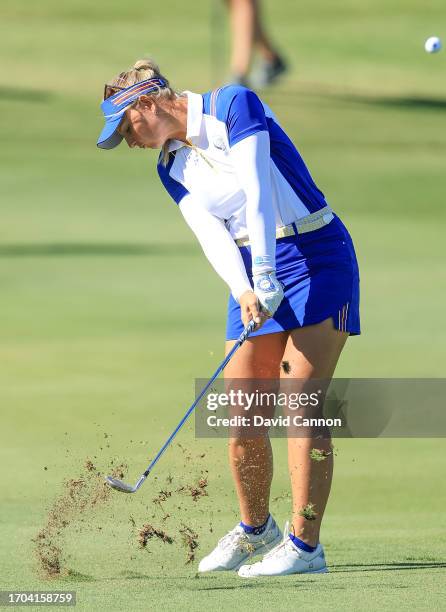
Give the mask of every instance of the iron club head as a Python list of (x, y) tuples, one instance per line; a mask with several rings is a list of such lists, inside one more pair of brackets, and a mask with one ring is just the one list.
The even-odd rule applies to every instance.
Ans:
[(144, 474), (139, 479), (135, 486), (132, 486), (121, 481), (121, 480), (114, 478), (108, 475), (105, 480), (108, 485), (114, 489), (121, 492), (128, 493), (135, 493), (140, 487), (146, 478), (146, 474)]
[(138, 488), (132, 486), (112, 477), (108, 476), (105, 480), (108, 485), (114, 489), (121, 492), (130, 493), (134, 493), (137, 489)]

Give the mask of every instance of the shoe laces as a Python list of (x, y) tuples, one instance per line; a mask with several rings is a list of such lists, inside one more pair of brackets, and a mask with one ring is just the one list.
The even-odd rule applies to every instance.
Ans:
[(282, 541), (267, 553), (263, 558), (265, 559), (273, 557), (279, 557), (284, 555), (291, 550), (292, 550), (299, 554), (294, 547), (290, 548), (290, 544), (292, 544), (289, 538), (289, 520), (285, 524), (283, 532), (283, 537)]
[(218, 546), (223, 549), (227, 548), (232, 547), (242, 546), (248, 542), (248, 536), (238, 524), (236, 527), (229, 532), (219, 540)]

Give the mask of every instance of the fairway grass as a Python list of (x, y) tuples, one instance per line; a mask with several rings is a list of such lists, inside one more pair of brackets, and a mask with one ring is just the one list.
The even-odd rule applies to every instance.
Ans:
[[(33, 540), (45, 525), (52, 503), (63, 493), (65, 480), (79, 477), (88, 458), (105, 474), (111, 461), (128, 463), (128, 481), (136, 480), (192, 402), (195, 378), (208, 378), (222, 358), (227, 290), (212, 270), (156, 177), (156, 151), (98, 151), (94, 145), (101, 126), (98, 104), (104, 82), (146, 52), (154, 54), (178, 88), (205, 92), (216, 78), (211, 72), (210, 2), (202, 0), (187, 5), (170, 0), (156, 7), (118, 2), (3, 0), (0, 7), (0, 51), (4, 65), (0, 85), (0, 109), (4, 118), (0, 156), (0, 285), (0, 378), (2, 489), (0, 524), (0, 589), (76, 590), (79, 610), (268, 610), (441, 610), (445, 600), (446, 538), (445, 439), (394, 439), (336, 440), (334, 484), (322, 532), (330, 574), (244, 581), (232, 573), (197, 576), (197, 560), (189, 564), (180, 531), (187, 525), (199, 535), (198, 560), (240, 519), (226, 462), (226, 441), (195, 440), (191, 421), (135, 497), (113, 493), (106, 504), (76, 516), (60, 533), (64, 575), (48, 580), (40, 575)], [(327, 199), (351, 231), (360, 264), (363, 336), (349, 340), (336, 372), (339, 377), (444, 377), (446, 279), (444, 245), (446, 94), (444, 54), (425, 55), (422, 42), (446, 19), (445, 3), (435, 0), (428, 7), (416, 0), (327, 1), (265, 3), (272, 31), (289, 59), (291, 73), (264, 97), (297, 144)], [(275, 466), (271, 511), (282, 527), (291, 509), (284, 440), (274, 440)], [(138, 546), (138, 529), (149, 522), (174, 537), (173, 545), (151, 540), (145, 550)], [(195, 501), (186, 491), (206, 473), (208, 495)], [(172, 493), (161, 508), (152, 500), (170, 485)], [(223, 32), (220, 41), (222, 54), (228, 44)]]

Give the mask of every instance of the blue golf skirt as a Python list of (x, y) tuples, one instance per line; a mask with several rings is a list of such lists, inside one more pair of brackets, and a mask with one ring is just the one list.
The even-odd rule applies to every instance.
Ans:
[[(321, 322), (331, 317), (336, 329), (355, 335), (360, 334), (359, 295), (359, 271), (353, 244), (349, 233), (339, 218), (335, 214), (333, 220), (325, 226), (314, 231), (278, 239), (276, 243), (276, 276), (284, 284), (284, 298), (273, 317), (267, 320), (260, 330), (253, 332), (251, 336), (270, 334), (299, 328)], [(243, 330), (239, 305), (232, 295), (229, 297), (226, 340), (236, 340)], [(252, 278), (250, 246), (239, 247), (248, 277)]]

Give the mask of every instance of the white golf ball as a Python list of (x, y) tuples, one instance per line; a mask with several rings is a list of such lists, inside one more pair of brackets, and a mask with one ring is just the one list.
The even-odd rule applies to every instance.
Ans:
[(425, 48), (426, 52), (431, 53), (436, 53), (440, 51), (442, 47), (442, 43), (440, 39), (440, 38), (433, 36), (427, 39), (425, 43)]

